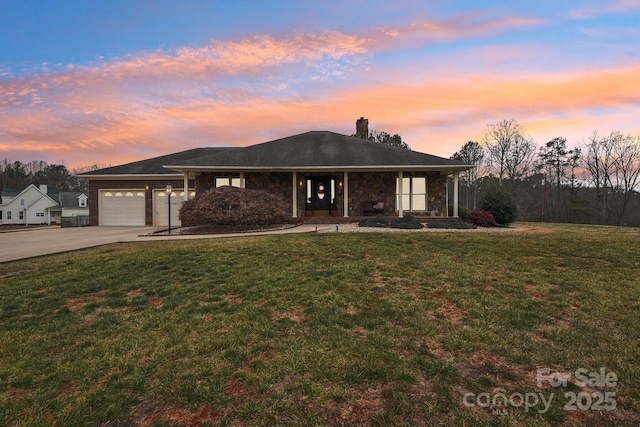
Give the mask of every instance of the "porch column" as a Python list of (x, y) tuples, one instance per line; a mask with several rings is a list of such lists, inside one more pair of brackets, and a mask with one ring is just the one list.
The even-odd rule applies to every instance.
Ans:
[(399, 217), (403, 217), (403, 172), (399, 170), (398, 175), (398, 207)]
[(447, 178), (445, 181), (445, 192), (446, 196), (445, 203), (445, 215), (446, 217), (450, 216), (448, 214), (449, 196), (448, 185), (448, 176), (447, 174)]
[(454, 217), (458, 217), (458, 205), (459, 201), (458, 200), (459, 195), (458, 190), (458, 184), (459, 174), (460, 173), (456, 172), (453, 175), (453, 215)]
[(183, 179), (184, 197), (184, 201), (188, 201), (190, 197), (189, 196), (189, 186), (188, 171), (186, 171), (185, 170)]
[(343, 175), (343, 205), (344, 215), (342, 215), (346, 218), (349, 216), (348, 211), (349, 213), (348, 194), (349, 183), (348, 180), (348, 172), (344, 170)]
[(245, 175), (243, 171), (241, 171), (240, 174), (240, 188), (245, 188)]
[(297, 173), (295, 170), (292, 174), (292, 216), (293, 218), (297, 218)]

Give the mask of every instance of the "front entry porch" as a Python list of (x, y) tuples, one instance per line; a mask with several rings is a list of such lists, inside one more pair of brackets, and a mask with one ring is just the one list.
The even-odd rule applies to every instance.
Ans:
[[(321, 217), (336, 218), (341, 217), (351, 221), (361, 216), (376, 215), (402, 217), (408, 215), (430, 217), (446, 217), (449, 200), (446, 171), (349, 171), (345, 170), (323, 171), (281, 171), (266, 172), (258, 171), (242, 171), (211, 173), (206, 172), (196, 175), (196, 194), (218, 185), (233, 185), (237, 181), (241, 187), (266, 191), (279, 196), (282, 200), (284, 209), (291, 213), (291, 218), (308, 218)], [(454, 172), (453, 215), (457, 216), (457, 173)]]
[(335, 176), (311, 176), (306, 178), (306, 190), (305, 217), (325, 217), (329, 216), (333, 217), (338, 216), (337, 192), (336, 191), (338, 182)]

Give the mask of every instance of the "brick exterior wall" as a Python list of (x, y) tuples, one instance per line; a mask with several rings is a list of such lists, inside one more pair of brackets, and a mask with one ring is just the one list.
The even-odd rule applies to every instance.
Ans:
[[(349, 216), (363, 216), (362, 203), (369, 201), (384, 201), (384, 215), (392, 216), (397, 214), (396, 205), (396, 184), (397, 172), (349, 172)], [(263, 173), (249, 172), (245, 174), (245, 188), (264, 190), (282, 198), (285, 212), (292, 212), (292, 172)], [(427, 185), (428, 211), (420, 214), (432, 216), (446, 216), (446, 183), (447, 177), (437, 172), (405, 172), (403, 176), (427, 177)], [(331, 173), (301, 173), (297, 174), (296, 190), (297, 194), (297, 212), (303, 217), (306, 209), (306, 183), (308, 178), (325, 176), (336, 178), (336, 193), (335, 197), (339, 216), (344, 216), (344, 201), (343, 172)], [(196, 176), (196, 193), (204, 192), (215, 185), (215, 177), (239, 176), (238, 174), (220, 173), (204, 173)]]
[(290, 172), (276, 172), (272, 173), (247, 173), (245, 176), (245, 184), (246, 188), (261, 190), (280, 197), (282, 199), (284, 210), (288, 213), (292, 212), (292, 180), (293, 174)]
[(349, 201), (349, 216), (358, 216), (363, 215), (362, 207), (364, 202), (373, 201), (384, 201), (384, 207), (383, 215), (395, 215), (395, 208), (396, 172), (364, 172), (360, 173), (348, 173), (349, 189), (348, 195)]

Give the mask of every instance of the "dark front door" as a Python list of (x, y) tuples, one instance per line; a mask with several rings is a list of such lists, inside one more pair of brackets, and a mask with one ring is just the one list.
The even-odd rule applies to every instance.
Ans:
[(312, 177), (308, 182), (310, 193), (311, 210), (330, 210), (332, 200), (333, 184), (334, 180), (330, 177)]

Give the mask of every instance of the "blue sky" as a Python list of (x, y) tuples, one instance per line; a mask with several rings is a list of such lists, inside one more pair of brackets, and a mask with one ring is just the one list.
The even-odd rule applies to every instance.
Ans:
[(349, 134), (355, 131), (355, 119), (367, 116), (371, 129), (400, 134), (415, 150), (448, 157), (468, 140), (481, 140), (488, 124), (515, 118), (539, 146), (556, 136), (565, 136), (572, 146), (587, 140), (593, 132), (607, 133), (613, 130), (640, 135), (640, 0), (538, 2), (364, 1), (105, 1), (0, 1), (0, 158), (23, 161), (44, 160), (53, 163), (63, 160), (72, 167), (94, 164), (116, 164), (201, 146), (247, 145), (311, 130), (329, 130)]

